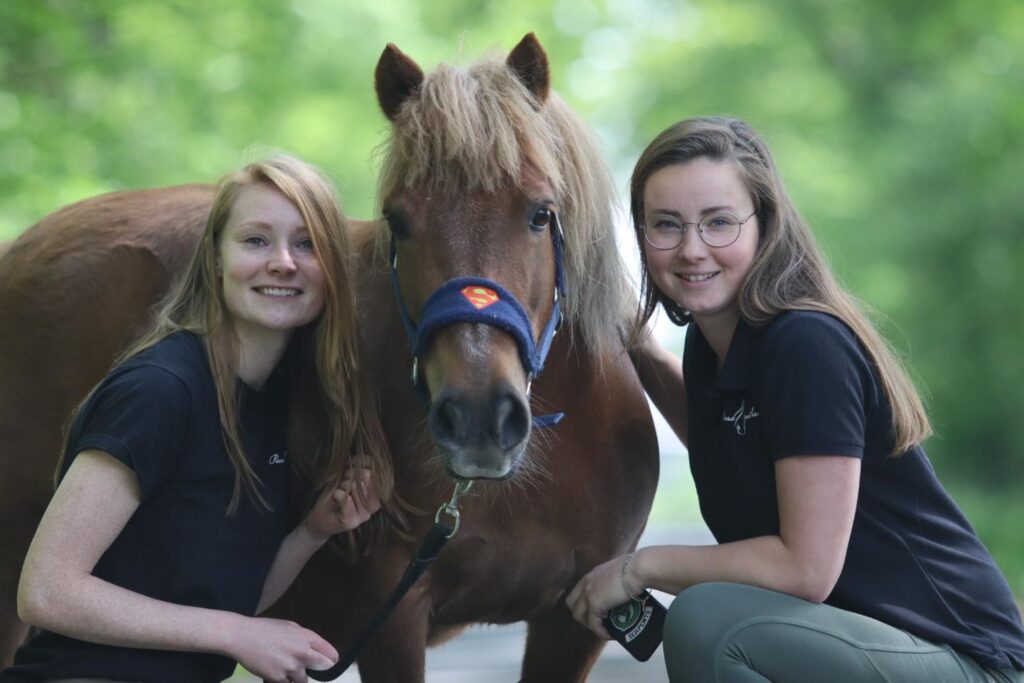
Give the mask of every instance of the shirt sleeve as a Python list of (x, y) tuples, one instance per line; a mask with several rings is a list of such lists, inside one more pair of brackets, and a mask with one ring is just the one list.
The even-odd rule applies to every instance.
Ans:
[(816, 314), (790, 314), (779, 320), (780, 328), (773, 331), (765, 347), (764, 365), (766, 369), (761, 388), (761, 409), (764, 415), (765, 442), (772, 460), (801, 455), (839, 455), (863, 458), (868, 417), (877, 401), (877, 389), (871, 364), (855, 336), (847, 326), (831, 316)]
[(74, 457), (83, 450), (96, 449), (106, 452), (131, 468), (137, 476), (142, 500), (147, 498), (170, 478), (186, 441), (189, 428), (190, 395), (183, 381), (166, 369), (151, 365), (141, 365), (116, 370), (104, 379), (77, 415), (71, 430), (64, 467), (65, 471)]

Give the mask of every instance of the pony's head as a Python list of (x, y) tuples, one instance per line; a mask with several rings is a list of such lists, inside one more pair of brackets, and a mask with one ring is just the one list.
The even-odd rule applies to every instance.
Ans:
[[(531, 33), (504, 59), (486, 59), (464, 69), (442, 64), (429, 74), (391, 44), (385, 50), (375, 71), (378, 100), (393, 129), (386, 147), (380, 185), (381, 208), (390, 230), (382, 239), (391, 243), (396, 293), (415, 343), (417, 377), (430, 399), (429, 430), (449, 473), (460, 478), (503, 478), (512, 474), (524, 456), (531, 431), (530, 383), (541, 362), (546, 330), (560, 308), (568, 327), (599, 362), (618, 345), (619, 329), (630, 313), (630, 289), (625, 279), (612, 234), (613, 191), (604, 162), (583, 126), (551, 88), (547, 55)], [(565, 298), (556, 299), (557, 281), (564, 271)]]

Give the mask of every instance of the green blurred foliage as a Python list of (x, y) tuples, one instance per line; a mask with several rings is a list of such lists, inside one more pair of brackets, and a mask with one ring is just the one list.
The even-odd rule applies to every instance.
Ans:
[(41, 0), (0, 3), (0, 240), (11, 239), (41, 216), (71, 201), (117, 189), (208, 181), (269, 150), (285, 149), (318, 164), (337, 180), (349, 214), (366, 217), (374, 211), (374, 151), (386, 133), (372, 88), (373, 67), (385, 43), (393, 42), (428, 68), (440, 61), (466, 61), (490, 49), (509, 50), (527, 31), (535, 31), (549, 52), (555, 86), (597, 131), (623, 188), (638, 151), (663, 127), (682, 117), (720, 112), (742, 116), (766, 135), (797, 203), (816, 231), (840, 278), (870, 307), (919, 380), (938, 431), (927, 447), (941, 474), (990, 491), (1011, 492), (1024, 484), (1024, 430), (1015, 429), (1024, 411), (1022, 332), (1024, 328), (1024, 191), (1024, 5), (1017, 0), (777, 0), (773, 3), (699, 0), (521, 0), (517, 2), (381, 0), (359, 3), (324, 0), (175, 0)]

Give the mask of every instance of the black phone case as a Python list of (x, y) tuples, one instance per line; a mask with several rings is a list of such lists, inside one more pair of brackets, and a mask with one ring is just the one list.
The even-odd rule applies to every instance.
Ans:
[(642, 595), (614, 608), (605, 616), (602, 623), (610, 635), (617, 641), (638, 661), (647, 661), (662, 642), (664, 622), (667, 611), (665, 607), (653, 597), (649, 591), (645, 591)]

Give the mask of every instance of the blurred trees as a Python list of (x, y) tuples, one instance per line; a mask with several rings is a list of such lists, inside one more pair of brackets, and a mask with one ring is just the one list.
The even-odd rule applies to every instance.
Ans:
[(713, 113), (735, 114), (750, 121), (768, 138), (792, 192), (847, 286), (884, 316), (881, 321), (925, 391), (938, 434), (927, 446), (942, 471), (985, 484), (1024, 483), (1024, 430), (1015, 429), (1024, 412), (1023, 378), (1024, 284), (1024, 6), (1016, 0), (938, 0), (924, 5), (908, 0), (780, 0), (770, 3), (657, 0), (521, 0), (516, 3), (395, 0), (349, 3), (320, 0), (264, 1), (44, 0), (0, 3), (0, 240), (11, 239), (41, 216), (71, 201), (110, 190), (213, 180), (248, 159), (272, 150), (285, 149), (318, 164), (337, 180), (349, 214), (366, 217), (374, 211), (374, 151), (387, 129), (371, 88), (374, 64), (386, 42), (393, 42), (428, 68), (439, 60), (466, 61), (493, 47), (508, 51), (526, 32), (535, 30), (551, 56), (554, 85), (598, 132), (624, 189), (633, 160), (652, 135), (680, 117)]

